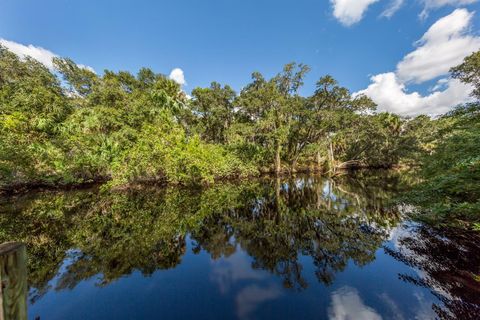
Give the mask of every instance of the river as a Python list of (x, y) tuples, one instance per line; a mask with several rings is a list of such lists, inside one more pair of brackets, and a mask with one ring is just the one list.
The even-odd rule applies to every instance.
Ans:
[(106, 191), (99, 187), (85, 190), (39, 192), (0, 199), (0, 240), (25, 242), (28, 259), (28, 319), (52, 320), (123, 319), (445, 319), (477, 319), (480, 314), (480, 241), (478, 234), (447, 228), (431, 227), (409, 219), (407, 215), (412, 209), (392, 201), (409, 182), (399, 174), (380, 172), (364, 172), (331, 179), (315, 176), (255, 179), (251, 181), (229, 182), (199, 189), (139, 187), (126, 191)]

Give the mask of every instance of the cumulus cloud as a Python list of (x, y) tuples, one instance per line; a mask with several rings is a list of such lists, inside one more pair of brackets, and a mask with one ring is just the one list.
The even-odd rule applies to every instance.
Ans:
[(364, 304), (356, 289), (346, 286), (336, 291), (332, 294), (332, 300), (328, 314), (330, 320), (346, 320), (350, 319), (365, 320), (381, 320), (382, 318), (374, 309), (369, 307)]
[[(371, 76), (372, 83), (364, 90), (358, 92), (357, 94), (364, 94), (368, 96), (377, 103), (379, 111), (387, 111), (406, 116), (413, 116), (421, 114), (438, 115), (446, 112), (456, 105), (470, 100), (470, 93), (472, 88), (468, 85), (466, 85), (455, 79), (440, 79), (442, 85), (446, 87), (443, 91), (436, 91), (424, 96), (417, 92), (407, 93), (405, 84), (399, 81), (398, 77), (392, 72)], [(435, 87), (439, 88), (440, 82)]]
[(358, 22), (362, 19), (364, 14), (368, 7), (379, 0), (329, 0), (333, 6), (333, 14), (335, 18), (339, 20), (342, 24), (346, 26), (350, 26)]
[(440, 19), (432, 25), (417, 43), (417, 49), (405, 56), (401, 62), (397, 65), (397, 75), (403, 81), (419, 83), (432, 79), (447, 73), (451, 67), (461, 63), (464, 57), (476, 51), (480, 48), (480, 38), (467, 34), (468, 28), (473, 17), (473, 12), (469, 12), (465, 9), (458, 9), (449, 15)]
[[(41, 47), (30, 45), (25, 45), (12, 41), (0, 38), (0, 45), (4, 46), (9, 50), (17, 55), (21, 58), (24, 58), (28, 56), (38, 61), (44, 65), (49, 69), (52, 70), (54, 69), (53, 60), (54, 57), (59, 57), (54, 53)], [(79, 63), (78, 67), (83, 68), (95, 73), (95, 71), (92, 67), (80, 64)]]
[[(372, 76), (371, 83), (367, 88), (356, 93), (366, 95), (376, 102), (380, 111), (388, 111), (407, 116), (412, 116), (420, 114), (438, 115), (446, 112), (457, 105), (471, 100), (470, 94), (472, 87), (461, 82), (447, 77), (450, 68), (461, 63), (465, 57), (480, 48), (480, 38), (467, 33), (474, 15), (465, 9), (457, 9), (449, 15), (440, 19), (432, 25), (417, 43), (417, 48), (412, 52), (408, 54), (398, 63), (396, 72), (388, 72)], [(427, 95), (423, 95), (418, 92), (408, 92), (407, 87), (409, 83), (422, 83), (440, 77)]]
[(169, 78), (182, 86), (186, 84), (186, 83), (183, 70), (179, 68), (174, 68), (170, 73)]

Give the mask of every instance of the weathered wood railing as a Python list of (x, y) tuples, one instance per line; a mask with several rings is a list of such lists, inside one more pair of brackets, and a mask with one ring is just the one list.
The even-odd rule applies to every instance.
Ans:
[(27, 255), (25, 245), (15, 242), (0, 244), (0, 320), (27, 320), (27, 269), (26, 265)]

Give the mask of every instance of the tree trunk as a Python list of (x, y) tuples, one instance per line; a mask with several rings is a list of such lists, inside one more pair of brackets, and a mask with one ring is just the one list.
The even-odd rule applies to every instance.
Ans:
[(296, 158), (292, 160), (290, 168), (291, 173), (295, 173), (296, 171), (296, 167), (298, 159)]
[(334, 157), (333, 147), (333, 143), (331, 141), (330, 143), (330, 147), (329, 145), (330, 151), (331, 160), (332, 164), (333, 164), (335, 160)]
[(317, 170), (319, 170), (320, 172), (322, 164), (321, 161), (322, 161), (320, 151), (319, 149), (316, 154)]
[(330, 171), (331, 173), (335, 173), (335, 162), (333, 150), (333, 144), (330, 140), (329, 147), (329, 163)]
[(275, 164), (274, 162), (275, 168), (275, 172), (277, 175), (280, 174), (281, 170), (281, 157), (280, 159), (281, 146), (279, 142), (277, 140), (275, 148)]

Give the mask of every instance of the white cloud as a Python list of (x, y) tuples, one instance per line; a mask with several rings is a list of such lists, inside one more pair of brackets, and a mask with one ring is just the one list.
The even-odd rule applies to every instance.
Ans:
[(170, 73), (169, 78), (182, 86), (186, 84), (186, 83), (183, 70), (179, 68), (174, 68)]
[(84, 69), (85, 69), (94, 73), (96, 73), (96, 72), (92, 67), (81, 64), (77, 64), (78, 67)]
[(249, 319), (251, 314), (263, 303), (277, 298), (283, 294), (280, 287), (273, 284), (267, 287), (261, 287), (255, 284), (253, 284), (241, 290), (238, 294), (236, 298), (237, 314), (238, 318), (243, 319)]
[(434, 319), (438, 318), (438, 316), (432, 307), (432, 301), (430, 301), (424, 297), (423, 293), (417, 292), (416, 291), (413, 295), (415, 296), (418, 301), (418, 305), (415, 309), (417, 310), (415, 310), (416, 316), (415, 314), (415, 319), (422, 320)]
[(4, 39), (0, 39), (0, 44), (17, 55), (21, 58), (26, 58), (24, 57), (29, 56), (33, 58), (46, 66), (47, 68), (52, 69), (54, 68), (52, 61), (53, 58), (58, 56), (49, 50), (31, 45), (28, 46)]
[(445, 78), (441, 78), (443, 79), (439, 79), (433, 87), (434, 88), (429, 89), (430, 92), (434, 92), (440, 90), (442, 90), (448, 87), (449, 81), (449, 79)]
[(444, 6), (448, 5), (455, 6), (461, 6), (471, 4), (476, 2), (479, 0), (421, 0), (424, 4), (424, 8), (421, 14), (420, 15), (421, 18), (425, 18), (428, 16), (428, 12), (433, 9), (437, 9)]
[[(47, 67), (49, 69), (53, 71), (54, 67), (52, 59), (59, 56), (44, 48), (31, 45), (25, 45), (12, 41), (0, 38), (0, 45), (4, 46), (9, 50), (17, 55), (21, 58), (28, 56), (38, 61)], [(77, 66), (95, 73), (95, 71), (92, 67), (80, 64)]]
[(380, 1), (378, 0), (329, 0), (333, 6), (333, 13), (334, 17), (340, 21), (343, 25), (350, 26), (358, 22), (362, 19), (365, 12), (371, 4)]
[(336, 291), (332, 295), (332, 300), (328, 314), (330, 320), (347, 320), (351, 319), (364, 320), (381, 320), (382, 318), (374, 309), (369, 307), (364, 304), (357, 290), (351, 287), (345, 286)]
[(242, 252), (238, 252), (228, 258), (224, 257), (212, 262), (213, 264), (212, 272), (210, 276), (211, 280), (217, 284), (221, 293), (226, 293), (240, 281), (249, 280), (259, 280), (264, 278), (265, 274), (251, 268), (251, 264), (247, 255)]
[(450, 68), (461, 63), (464, 57), (480, 49), (480, 38), (467, 34), (473, 15), (465, 9), (458, 9), (449, 15), (440, 19), (429, 28), (429, 29), (417, 43), (419, 45), (417, 49), (405, 56), (401, 62), (397, 65), (397, 75), (402, 81), (420, 83), (448, 73)]
[(431, 8), (438, 8), (447, 5), (465, 5), (473, 3), (479, 0), (424, 0), (422, 1), (426, 4), (425, 5)]
[[(333, 7), (333, 16), (345, 26), (350, 26), (361, 21), (365, 13), (369, 6), (381, 0), (329, 0)], [(472, 4), (477, 2), (480, 0), (420, 0), (423, 5), (423, 9), (419, 16), (423, 19), (428, 16), (429, 11), (448, 5), (457, 7)], [(406, 0), (390, 0), (390, 2), (386, 8), (381, 14), (380, 16), (390, 18), (401, 8), (405, 1)]]
[(400, 9), (404, 2), (404, 0), (391, 0), (391, 2), (387, 8), (382, 12), (381, 16), (389, 18), (391, 17)]
[(358, 92), (355, 94), (364, 94), (368, 96), (377, 103), (379, 111), (387, 111), (406, 116), (408, 115), (413, 116), (421, 114), (437, 115), (449, 111), (452, 107), (470, 100), (471, 87), (462, 83), (455, 79), (441, 80), (446, 87), (444, 91), (434, 91), (428, 95), (424, 96), (417, 92), (408, 93), (404, 83), (400, 82), (395, 73), (389, 72), (371, 77), (372, 83), (364, 90)]
[[(432, 25), (417, 43), (418, 47), (412, 52), (408, 54), (398, 63), (396, 72), (388, 72), (376, 75), (371, 77), (371, 84), (365, 89), (354, 94), (365, 94), (377, 103), (379, 111), (388, 111), (411, 116), (421, 114), (438, 115), (448, 111), (457, 105), (471, 100), (470, 94), (472, 87), (457, 80), (446, 77), (450, 68), (461, 63), (465, 57), (480, 48), (480, 38), (469, 34), (468, 32), (473, 15), (465, 9), (457, 9), (449, 15), (440, 19)], [(442, 76), (431, 89), (429, 94), (423, 95), (418, 92), (408, 92), (407, 83), (422, 83)]]

